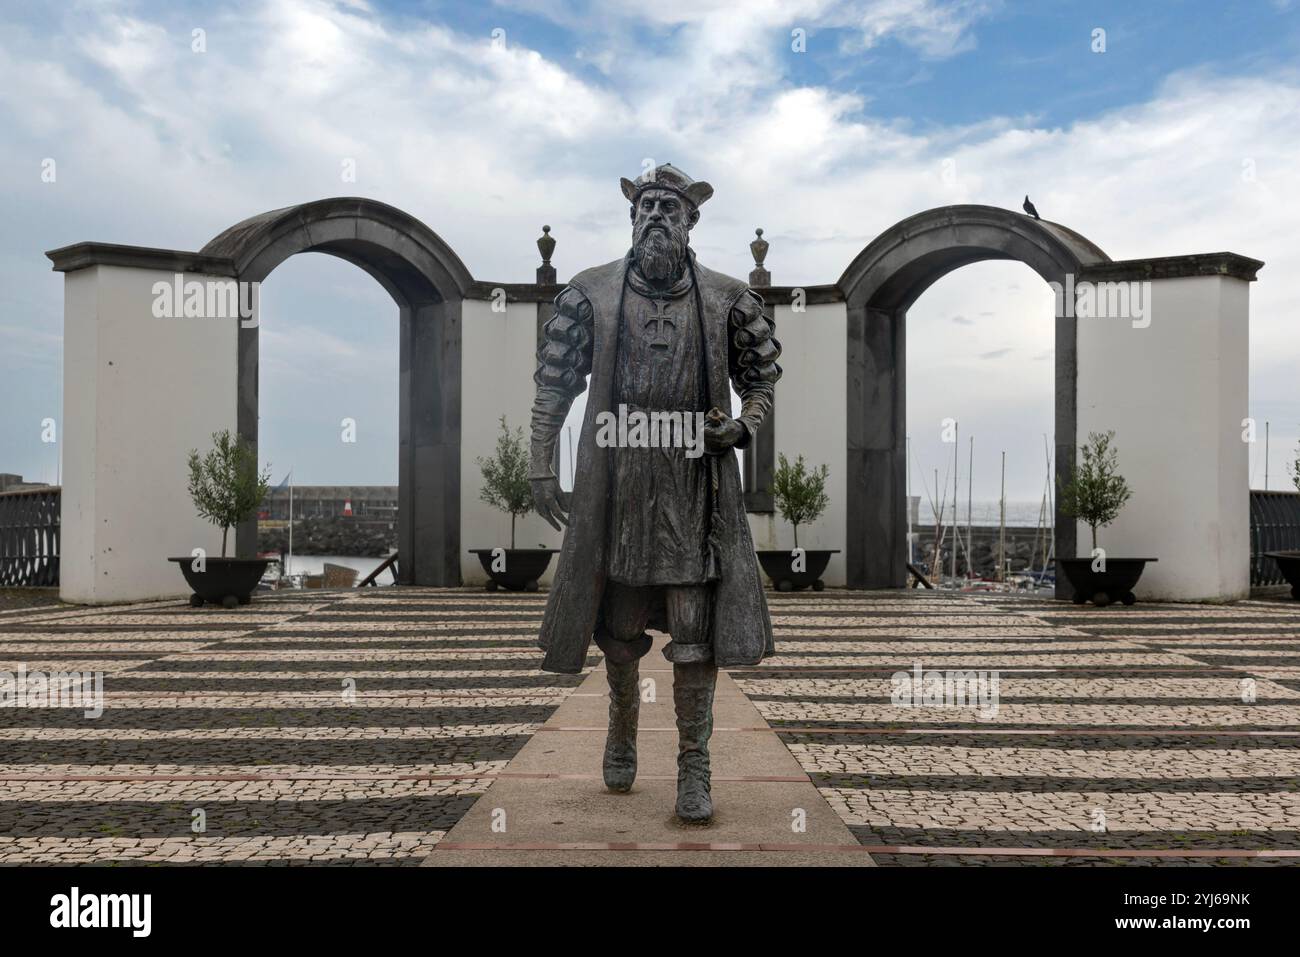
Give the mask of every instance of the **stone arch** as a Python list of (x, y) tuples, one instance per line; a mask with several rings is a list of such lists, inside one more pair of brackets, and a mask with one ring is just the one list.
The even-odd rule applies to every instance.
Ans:
[[(462, 303), (474, 280), (449, 245), (420, 220), (387, 204), (364, 198), (330, 198), (266, 212), (230, 227), (204, 246), (199, 255), (230, 260), (240, 282), (261, 282), (283, 261), (301, 252), (321, 252), (347, 260), (372, 275), (389, 293), (398, 307), (400, 321), (399, 482), (398, 539), (400, 582), (445, 587), (459, 584), (461, 333)], [(241, 326), (238, 336), (238, 373), (237, 425), (240, 435), (256, 445), (258, 434), (259, 329)], [(256, 549), (256, 519), (241, 525), (237, 533), (238, 554), (251, 555)]]
[[(907, 218), (881, 233), (851, 263), (837, 283), (845, 298), (847, 313), (847, 450), (846, 583), (853, 588), (897, 587), (905, 584), (906, 498), (906, 317), (908, 309), (932, 283), (961, 266), (985, 260), (1018, 260), (1033, 268), (1045, 281), (1065, 284), (1067, 274), (1076, 277), (1088, 265), (1110, 261), (1098, 246), (1066, 227), (999, 208), (976, 205), (955, 205), (929, 210)], [(1074, 451), (1077, 416), (1077, 321), (1072, 315), (1055, 318), (1055, 454), (1057, 475), (1061, 476)], [(1076, 525), (1058, 512), (1055, 516), (1057, 555), (1075, 555)]]

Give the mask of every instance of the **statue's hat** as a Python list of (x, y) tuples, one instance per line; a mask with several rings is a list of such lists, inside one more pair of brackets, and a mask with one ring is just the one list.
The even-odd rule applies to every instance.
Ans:
[(713, 195), (713, 187), (706, 182), (693, 180), (684, 172), (670, 164), (664, 163), (646, 172), (633, 181), (623, 178), (620, 181), (623, 194), (630, 201), (635, 203), (640, 193), (649, 188), (665, 189), (679, 194), (694, 206), (699, 207)]

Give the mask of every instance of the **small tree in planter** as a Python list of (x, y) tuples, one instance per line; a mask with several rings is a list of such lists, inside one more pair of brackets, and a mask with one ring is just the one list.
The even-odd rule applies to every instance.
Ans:
[(478, 548), (469, 550), (478, 556), (483, 569), (490, 576), (489, 589), (495, 589), (499, 585), (508, 589), (535, 591), (538, 587), (538, 580), (549, 565), (554, 549), (515, 549), (517, 518), (534, 511), (534, 500), (528, 474), (529, 459), (522, 427), (510, 432), (505, 415), (500, 418), (501, 431), (494, 456), (490, 458), (478, 457), (476, 461), (484, 480), (479, 499), (493, 507), (509, 514), (511, 518), (511, 543), (508, 551), (497, 548)]
[(491, 458), (477, 457), (476, 462), (481, 471), (484, 483), (479, 498), (487, 504), (509, 514), (511, 518), (511, 549), (515, 549), (515, 531), (516, 519), (531, 512), (533, 508), (533, 498), (528, 475), (529, 460), (521, 427), (510, 433), (505, 415), (500, 418), (501, 434), (498, 438), (495, 456)]
[(224, 430), (212, 434), (213, 448), (204, 455), (193, 449), (188, 455), (189, 492), (199, 516), (222, 528), (222, 552), (220, 558), (208, 558), (198, 549), (190, 556), (168, 559), (178, 564), (193, 593), (190, 600), (192, 606), (199, 607), (206, 602), (219, 602), (228, 609), (248, 602), (269, 561), (262, 559), (226, 558), (229, 529), (254, 515), (269, 491), (269, 467), (259, 474), (254, 446)]
[(1133, 494), (1126, 481), (1118, 472), (1117, 451), (1111, 444), (1115, 434), (1113, 430), (1105, 433), (1090, 432), (1088, 443), (1081, 447), (1082, 463), (1072, 464), (1070, 481), (1060, 487), (1060, 508), (1065, 515), (1082, 520), (1091, 527), (1093, 549), (1097, 549), (1097, 528), (1109, 525)]
[(780, 453), (779, 464), (773, 475), (773, 496), (778, 509), (783, 518), (793, 525), (795, 547), (798, 547), (798, 525), (811, 523), (822, 515), (829, 503), (825, 485), (828, 474), (828, 467), (823, 465), (809, 471), (801, 454), (792, 467), (785, 454)]
[(1097, 530), (1110, 524), (1131, 497), (1133, 492), (1118, 471), (1118, 453), (1113, 445), (1114, 431), (1090, 433), (1086, 444), (1081, 447), (1081, 461), (1071, 463), (1069, 481), (1060, 485), (1059, 505), (1063, 514), (1084, 521), (1091, 528), (1093, 558), (1059, 558), (1058, 563), (1074, 588), (1073, 602), (1082, 604), (1090, 600), (1102, 607), (1117, 599), (1129, 606), (1136, 600), (1132, 590), (1151, 558), (1112, 558), (1097, 548)]
[(265, 498), (269, 490), (270, 466), (259, 474), (257, 470), (256, 453), (251, 444), (242, 438), (232, 436), (228, 429), (212, 434), (213, 448), (203, 457), (194, 449), (189, 454), (189, 492), (199, 516), (222, 528), (222, 558), (226, 557), (228, 530), (251, 517)]
[(774, 471), (772, 487), (774, 501), (779, 512), (793, 526), (795, 553), (784, 550), (759, 550), (758, 556), (763, 569), (779, 591), (797, 590), (811, 585), (819, 592), (824, 586), (820, 578), (835, 550), (802, 551), (798, 542), (798, 526), (813, 522), (823, 514), (830, 502), (825, 487), (829, 468), (825, 465), (809, 469), (801, 454), (792, 466), (783, 452), (778, 458), (778, 468)]

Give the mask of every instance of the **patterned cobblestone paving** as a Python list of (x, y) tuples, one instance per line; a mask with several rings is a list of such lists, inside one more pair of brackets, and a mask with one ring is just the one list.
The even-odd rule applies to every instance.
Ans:
[[(770, 596), (779, 655), (733, 675), (846, 824), (880, 864), (944, 866), (1186, 864), (1272, 865), (1300, 863), (1300, 604), (1246, 601), (1232, 606), (1147, 605), (1101, 609), (1012, 597), (826, 593)], [(94, 863), (417, 864), (434, 847), (583, 677), (542, 674), (533, 644), (544, 596), (385, 589), (270, 596), (232, 612), (161, 601), (110, 609), (24, 608), (0, 612), (0, 669), (104, 671), (104, 715), (90, 720), (77, 709), (0, 708), (0, 863)], [(996, 707), (896, 705), (894, 675), (923, 670), (996, 672)]]
[(487, 788), (529, 737), (583, 678), (540, 673), (533, 644), (543, 596), (505, 598), (472, 591), (368, 590), (259, 597), (254, 605), (233, 610), (160, 602), (105, 610), (29, 609), (0, 614), (0, 670), (103, 670), (105, 711), (94, 720), (75, 709), (0, 708), (0, 864), (417, 864)]
[[(1269, 865), (1300, 862), (1300, 605), (1253, 601), (1228, 606), (1154, 605), (1101, 609), (1009, 596), (823, 595), (772, 597), (779, 657), (732, 675), (785, 741), (829, 802), (880, 864), (933, 866), (1189, 864)], [(994, 671), (999, 679), (995, 713), (953, 701), (908, 708), (894, 703), (892, 675), (920, 666), (925, 671)]]

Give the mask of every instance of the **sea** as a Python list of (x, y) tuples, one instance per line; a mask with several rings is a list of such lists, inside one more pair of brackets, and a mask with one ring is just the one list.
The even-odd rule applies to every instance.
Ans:
[[(1037, 527), (1040, 521), (1041, 502), (1010, 501), (1006, 502), (1006, 525), (1010, 527)], [(970, 524), (977, 526), (997, 526), (999, 522), (999, 502), (995, 500), (987, 501), (975, 500), (971, 503), (970, 514)], [(935, 523), (934, 511), (927, 500), (921, 500), (919, 507), (919, 524), (924, 527), (933, 527)], [(967, 525), (967, 503), (959, 500), (957, 512), (958, 521), (961, 526)], [(945, 507), (945, 516), (948, 522), (952, 522), (953, 514), (951, 501)]]
[[(385, 560), (385, 556), (375, 557), (341, 556), (335, 555), (302, 555), (294, 554), (288, 561), (289, 567), (284, 574), (297, 575), (301, 574), (310, 575), (322, 574), (326, 562), (356, 569), (358, 574), (357, 582), (361, 581)], [(376, 580), (376, 585), (391, 585), (396, 583), (391, 569), (386, 569)]]

